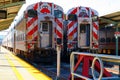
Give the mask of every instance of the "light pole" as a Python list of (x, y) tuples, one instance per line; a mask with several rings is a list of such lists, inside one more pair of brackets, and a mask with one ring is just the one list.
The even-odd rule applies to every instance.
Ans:
[[(114, 36), (116, 37), (116, 56), (118, 56), (118, 35)], [(118, 26), (116, 24), (116, 35), (118, 31)]]
[[(120, 33), (118, 29), (118, 24), (116, 24), (116, 30), (115, 34), (116, 42), (116, 56), (120, 55), (118, 53), (119, 41), (118, 43), (119, 39), (118, 37), (120, 37)], [(120, 76), (120, 65), (118, 65), (119, 67), (119, 78)]]

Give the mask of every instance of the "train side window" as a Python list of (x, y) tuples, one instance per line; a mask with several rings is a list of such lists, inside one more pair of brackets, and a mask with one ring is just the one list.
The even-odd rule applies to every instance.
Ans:
[(68, 16), (68, 20), (73, 21), (77, 21), (77, 15), (75, 14), (69, 14)]
[(23, 40), (23, 34), (21, 34), (21, 40)]
[(22, 40), (24, 40), (24, 34), (22, 32)]
[(110, 43), (111, 42), (111, 38), (106, 38), (106, 42)]
[(18, 34), (18, 42), (20, 40), (20, 36)]
[(43, 23), (42, 26), (43, 24), (42, 29), (43, 32), (48, 32), (49, 28), (48, 30), (48, 23)]
[(20, 41), (20, 35), (18, 35), (18, 41)]
[(105, 38), (100, 38), (100, 42), (105, 42)]
[(24, 32), (24, 41), (26, 38), (26, 36)]
[(62, 18), (63, 14), (63, 12), (59, 10), (54, 10), (54, 14), (55, 18)]
[(17, 40), (18, 42), (18, 38), (19, 38), (17, 35)]
[(114, 36), (112, 39), (112, 42), (115, 42), (116, 41)]
[(86, 33), (86, 29), (85, 25), (81, 25), (80, 29), (80, 33)]
[[(112, 42), (116, 42), (116, 40), (114, 36), (112, 39)], [(118, 42), (120, 42), (120, 36), (118, 39)]]
[(22, 33), (21, 35), (21, 40), (23, 40)]
[(22, 35), (22, 39), (24, 40), (24, 32)]
[(19, 41), (21, 41), (21, 35), (19, 33)]
[(28, 12), (28, 17), (36, 17), (37, 15), (37, 11), (32, 9), (29, 9)]

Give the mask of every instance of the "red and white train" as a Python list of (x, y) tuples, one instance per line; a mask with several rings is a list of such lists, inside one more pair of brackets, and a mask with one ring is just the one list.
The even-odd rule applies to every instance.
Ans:
[(70, 9), (67, 13), (67, 41), (68, 39), (67, 44), (68, 48), (67, 46), (68, 51), (76, 50), (77, 49), (81, 51), (93, 50), (97, 50), (98, 48), (98, 44), (99, 46), (98, 41), (99, 37), (98, 33), (99, 29), (98, 17), (98, 13), (97, 11), (92, 9), (88, 7), (84, 7), (80, 6), (81, 7), (77, 7)]
[(26, 57), (30, 57), (32, 54), (32, 56), (36, 56), (36, 58), (39, 58), (39, 56), (45, 57), (45, 55), (49, 55), (53, 56), (56, 53), (54, 53), (56, 49), (57, 42), (58, 40), (58, 45), (59, 43), (62, 47), (63, 37), (63, 16), (64, 16), (63, 12), (63, 8), (53, 3), (45, 2), (39, 2), (29, 5), (25, 4), (23, 5), (9, 28), (9, 32), (5, 38), (4, 39), (2, 43), (2, 45), (13, 51), (17, 54), (19, 55), (19, 54)]
[[(114, 35), (115, 33), (115, 26), (110, 27), (112, 26), (107, 27), (105, 26), (99, 27), (99, 23), (98, 12), (95, 10), (88, 7), (84, 7), (80, 6), (81, 7), (75, 7), (71, 9), (67, 12), (67, 21), (66, 19), (67, 27), (67, 42), (66, 40), (67, 44), (67, 51), (69, 52), (73, 51), (88, 52), (95, 52), (100, 53), (116, 55), (116, 39)], [(118, 46), (120, 46), (120, 37), (118, 37)], [(118, 47), (118, 52), (120, 51), (120, 47)], [(117, 31), (120, 31), (120, 28), (118, 28), (119, 30)]]
[(2, 46), (3, 46), (14, 52), (15, 52), (15, 54), (24, 56), (24, 57), (38, 61), (40, 60), (40, 59), (45, 61), (45, 58), (49, 59), (46, 61), (54, 60), (53, 56), (54, 57), (56, 57), (56, 46), (59, 44), (61, 46), (62, 56), (63, 57), (67, 55), (72, 51), (101, 51), (103, 47), (101, 44), (102, 41), (103, 43), (102, 37), (106, 35), (102, 34), (104, 31), (99, 30), (98, 16), (98, 12), (95, 10), (88, 7), (82, 7), (84, 6), (76, 7), (75, 7), (71, 9), (67, 12), (66, 16), (64, 15), (63, 8), (53, 3), (45, 2), (38, 2), (30, 5), (24, 4), (21, 8), (11, 25), (10, 25), (8, 34), (6, 36), (3, 40), (2, 42)]

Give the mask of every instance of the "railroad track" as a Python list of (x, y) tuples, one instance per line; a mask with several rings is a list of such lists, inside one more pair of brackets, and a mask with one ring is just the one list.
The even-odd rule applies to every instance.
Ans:
[[(39, 70), (47, 75), (52, 78), (53, 80), (56, 80), (56, 75), (57, 75), (57, 64), (56, 63), (53, 63), (53, 64), (48, 64), (48, 63), (31, 64), (38, 68)], [(67, 63), (61, 63), (61, 69), (60, 70), (61, 72), (60, 72), (60, 77), (59, 80), (68, 80), (68, 78), (70, 74), (70, 64), (67, 64)], [(115, 67), (111, 67), (111, 65), (107, 65), (108, 63), (106, 64), (107, 66), (105, 66), (107, 70), (112, 73), (111, 73), (112, 75), (115, 76), (115, 77), (118, 76), (118, 74), (116, 75), (117, 72), (118, 70), (116, 70), (116, 66)], [(81, 67), (78, 69), (78, 71), (76, 72), (81, 73), (82, 70), (82, 68), (81, 69), (82, 65), (80, 65)], [(99, 76), (99, 74), (96, 74), (97, 77)], [(94, 72), (97, 73), (97, 72)], [(118, 67), (118, 66), (117, 66)], [(90, 70), (91, 71), (91, 70)], [(91, 72), (90, 72), (91, 73)]]
[[(57, 70), (56, 64), (51, 65), (53, 64), (50, 65), (49, 63), (49, 65), (45, 64), (37, 64), (37, 68), (44, 73), (50, 77), (54, 80), (56, 80)], [(70, 69), (69, 64), (62, 63), (61, 65), (61, 69), (60, 76), (59, 80), (67, 80), (70, 74)]]

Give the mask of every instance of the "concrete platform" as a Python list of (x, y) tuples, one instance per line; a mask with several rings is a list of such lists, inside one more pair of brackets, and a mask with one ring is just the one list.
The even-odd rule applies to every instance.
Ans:
[(52, 80), (52, 79), (37, 69), (28, 63), (16, 56), (12, 53), (5, 49), (6, 48), (1, 47), (0, 54), (0, 80)]

